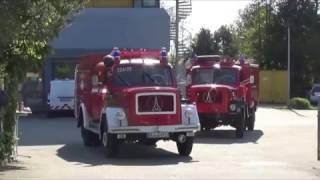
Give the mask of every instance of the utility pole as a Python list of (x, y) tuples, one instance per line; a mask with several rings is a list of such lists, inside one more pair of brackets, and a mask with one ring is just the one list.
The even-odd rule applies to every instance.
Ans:
[(317, 120), (318, 124), (318, 130), (317, 128), (318, 132), (318, 136), (316, 137), (318, 137), (318, 141), (317, 145), (318, 149), (318, 154), (317, 152), (318, 156), (318, 158), (317, 158), (319, 162), (320, 160), (320, 101), (318, 101), (318, 122)]
[(290, 102), (290, 98), (291, 92), (290, 94), (291, 87), (290, 89), (291, 83), (291, 31), (289, 23), (288, 25), (288, 66), (287, 64), (288, 68), (287, 66), (288, 78), (288, 95), (287, 104), (288, 106)]
[(180, 19), (179, 16), (179, 0), (176, 0), (176, 25), (175, 23), (176, 27), (175, 43), (175, 52), (176, 50), (175, 54), (176, 52), (175, 59), (175, 65), (179, 64), (178, 63), (178, 58), (179, 48), (178, 50), (179, 42), (179, 23)]

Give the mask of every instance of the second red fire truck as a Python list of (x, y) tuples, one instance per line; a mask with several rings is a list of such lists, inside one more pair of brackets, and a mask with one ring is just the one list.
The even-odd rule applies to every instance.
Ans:
[(107, 156), (114, 156), (118, 153), (119, 144), (128, 142), (150, 144), (154, 144), (159, 140), (172, 140), (176, 142), (179, 154), (186, 156), (190, 154), (192, 149), (194, 133), (200, 129), (199, 120), (196, 107), (192, 104), (183, 103), (180, 99), (180, 93), (177, 88), (171, 65), (167, 62), (167, 54), (165, 50), (153, 51), (138, 50), (132, 51), (119, 51), (116, 47), (110, 55), (89, 55), (82, 58), (76, 68), (75, 77), (75, 116), (78, 122), (78, 127), (80, 127), (84, 144), (88, 146), (101, 144), (104, 146)]
[(188, 82), (186, 90), (188, 99), (196, 104), (200, 120), (202, 130), (208, 130), (223, 125), (230, 125), (236, 128), (236, 137), (240, 138), (243, 137), (246, 128), (251, 131), (254, 129), (255, 121), (255, 113), (257, 109), (258, 102), (259, 82), (259, 65), (251, 64), (242, 58), (237, 63), (229, 58), (222, 58), (217, 55), (208, 55), (206, 56), (197, 56), (187, 63), (187, 80)]

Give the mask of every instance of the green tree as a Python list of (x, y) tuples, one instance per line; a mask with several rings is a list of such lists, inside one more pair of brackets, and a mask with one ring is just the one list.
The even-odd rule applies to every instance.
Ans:
[(199, 33), (197, 33), (191, 44), (191, 48), (195, 54), (200, 55), (216, 54), (217, 52), (214, 51), (214, 42), (213, 35), (209, 29), (201, 28)]
[(228, 26), (222, 25), (218, 30), (214, 32), (214, 38), (213, 36), (214, 44), (214, 52), (221, 55), (227, 55), (231, 57), (235, 57), (238, 53), (238, 44), (237, 44), (235, 39), (236, 39), (231, 27), (226, 27)]
[(13, 138), (17, 103), (18, 99), (18, 86), (24, 79), (27, 71), (39, 68), (42, 61), (49, 52), (50, 48), (48, 42), (56, 36), (75, 12), (76, 12), (83, 6), (86, 1), (84, 0), (6, 0), (0, 0), (0, 32), (1, 36), (0, 43), (0, 64), (5, 83), (5, 89), (8, 94), (9, 102), (4, 111), (4, 120), (3, 125), (4, 131), (0, 138), (0, 160), (2, 161), (8, 159), (11, 155), (15, 141), (14, 136)]
[(318, 48), (320, 44), (319, 38), (319, 23), (320, 25), (318, 10), (319, 8), (317, 0), (276, 0), (272, 1), (262, 0), (256, 0), (240, 13), (240, 17), (237, 23), (237, 27), (238, 41), (240, 41), (240, 51), (254, 58), (259, 62), (262, 69), (287, 69), (287, 30), (289, 25), (291, 30), (291, 63), (292, 75), (291, 79), (292, 89), (291, 95), (295, 96), (305, 96), (306, 89), (310, 86), (313, 81), (319, 79), (319, 71), (316, 69), (320, 67)]

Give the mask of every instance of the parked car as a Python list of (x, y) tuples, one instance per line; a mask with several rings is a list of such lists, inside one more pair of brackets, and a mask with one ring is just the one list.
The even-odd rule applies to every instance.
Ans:
[(310, 96), (309, 99), (312, 104), (318, 104), (320, 100), (320, 84), (314, 84), (310, 92)]
[(50, 87), (48, 95), (48, 116), (51, 117), (55, 115), (56, 113), (69, 111), (73, 112), (74, 108), (74, 90), (75, 84), (74, 80), (52, 80), (50, 83)]

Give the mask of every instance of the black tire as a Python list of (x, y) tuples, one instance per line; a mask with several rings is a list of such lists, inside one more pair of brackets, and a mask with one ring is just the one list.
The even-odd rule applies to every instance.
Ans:
[(255, 112), (253, 112), (249, 117), (247, 123), (247, 128), (249, 131), (253, 131), (254, 130), (255, 122)]
[(84, 145), (89, 147), (92, 146), (98, 146), (100, 145), (99, 136), (96, 134), (84, 128), (82, 124), (81, 129), (81, 133)]
[(110, 158), (117, 156), (118, 152), (119, 141), (117, 140), (116, 135), (112, 134), (109, 134), (107, 128), (104, 128), (102, 135), (101, 142), (104, 148), (105, 155)]
[(47, 115), (48, 118), (54, 118), (56, 114), (54, 114), (56, 113), (50, 110), (48, 110)]
[(193, 146), (193, 137), (187, 137), (186, 141), (183, 143), (176, 142), (178, 151), (179, 153), (179, 155), (184, 156), (189, 156), (192, 150)]
[(81, 134), (83, 141), (84, 145), (87, 146), (96, 146), (100, 145), (99, 137), (100, 136), (84, 128), (83, 122), (83, 118), (82, 111), (79, 116), (79, 120), (81, 127)]
[(236, 123), (236, 138), (243, 138), (245, 130), (245, 115), (243, 111), (242, 112), (239, 116)]

